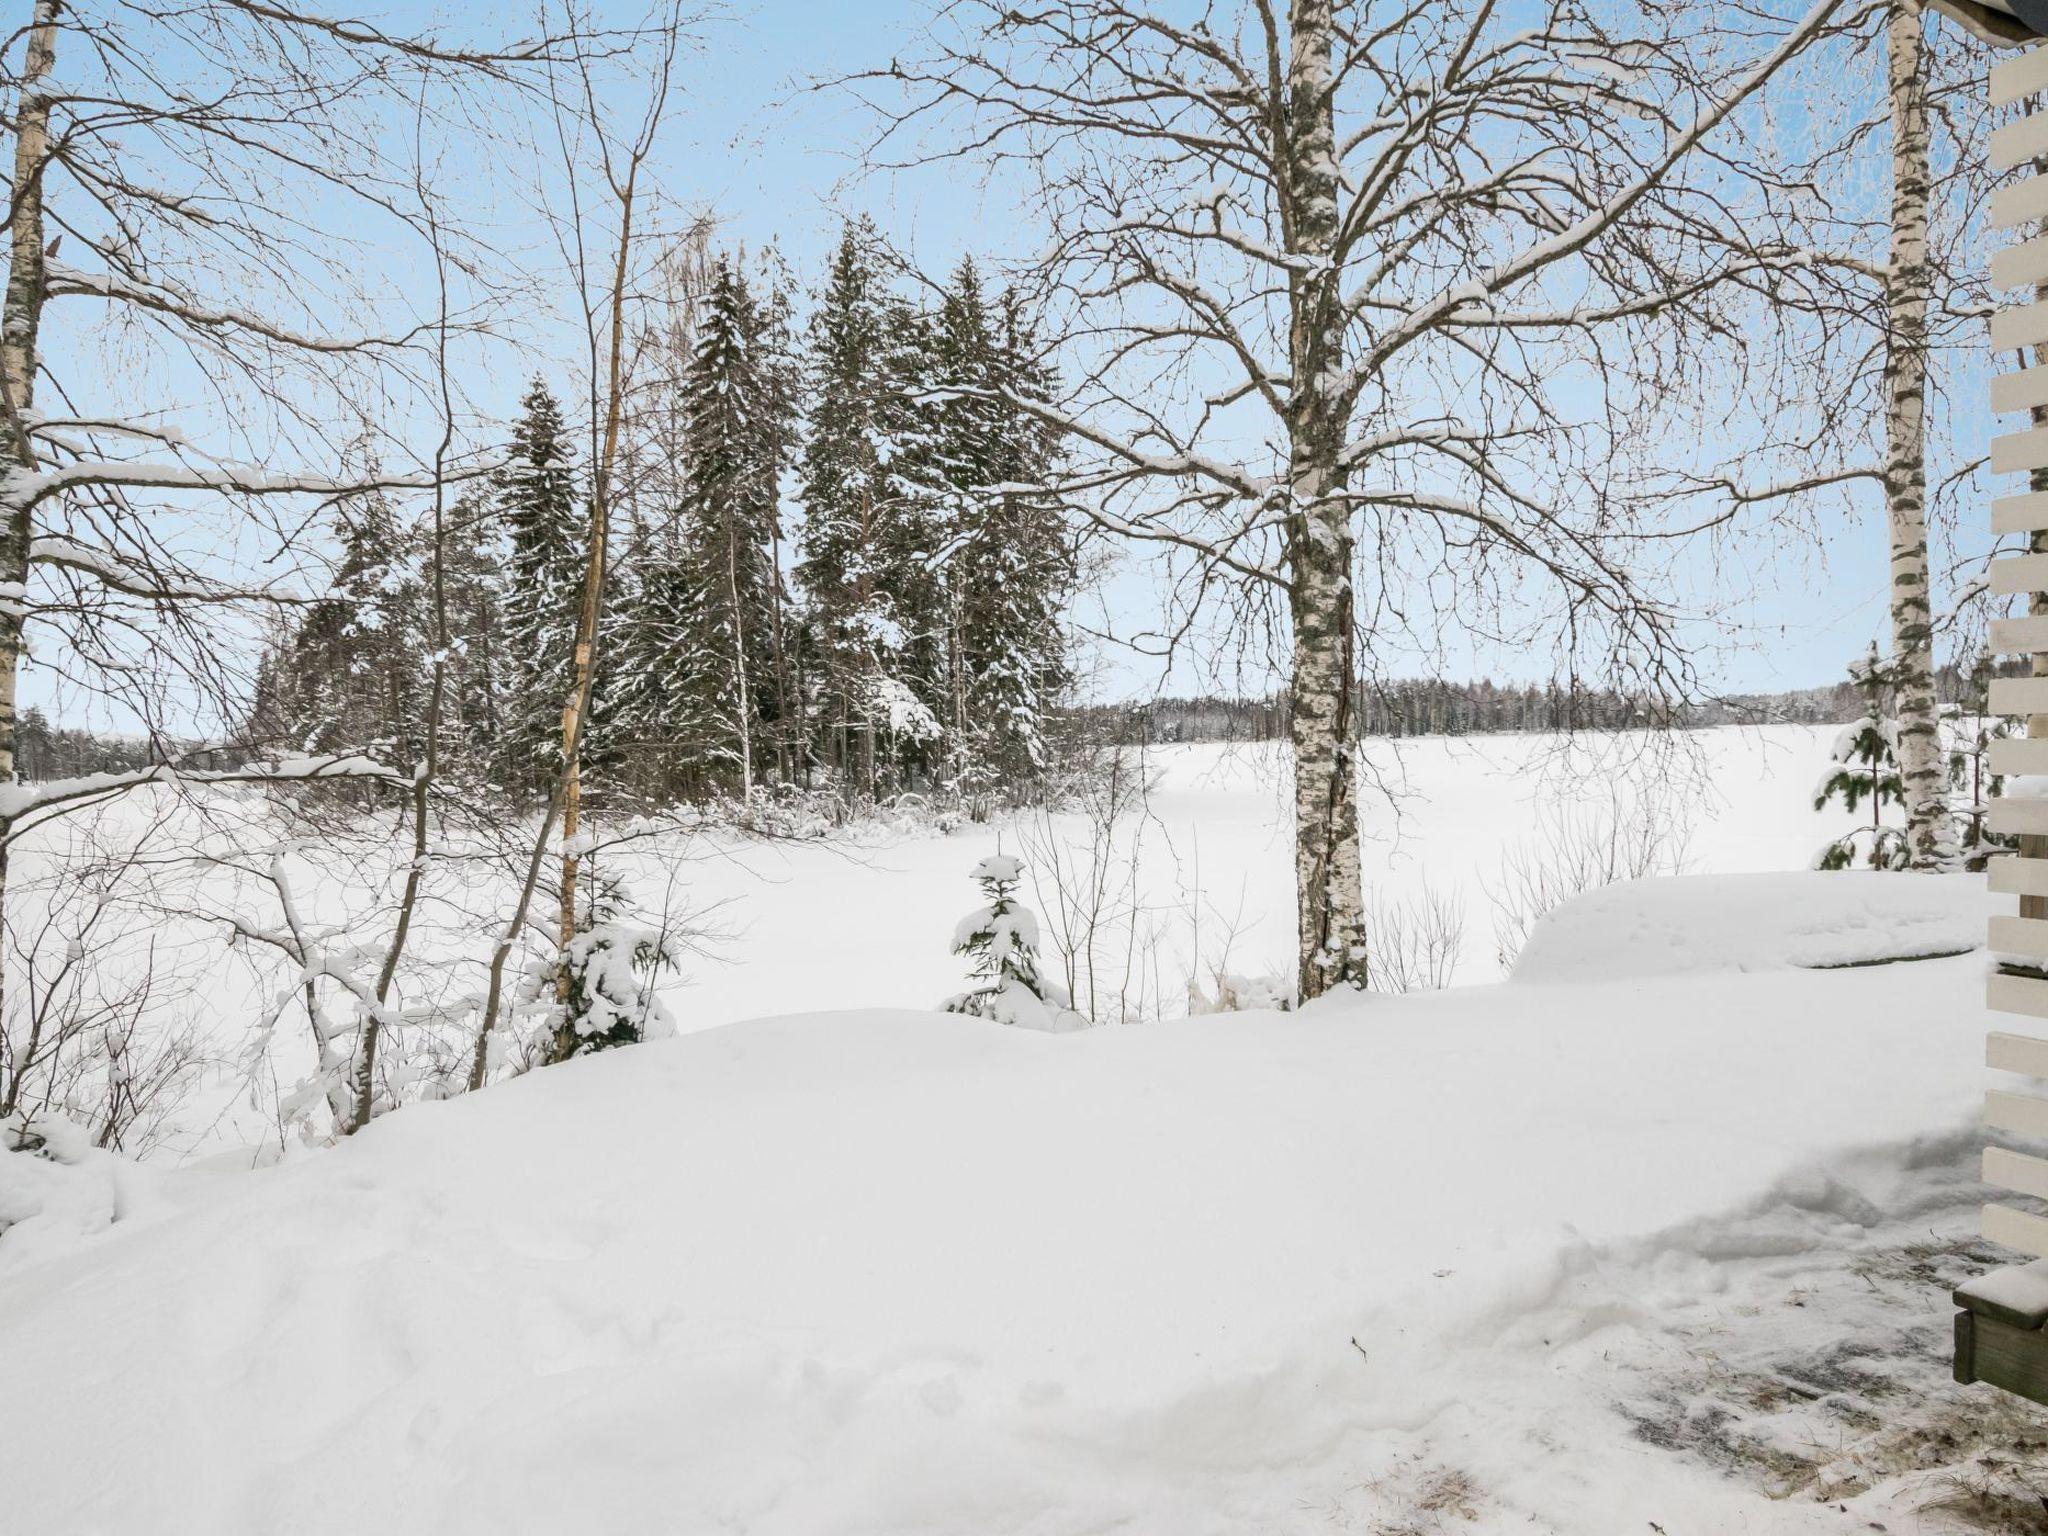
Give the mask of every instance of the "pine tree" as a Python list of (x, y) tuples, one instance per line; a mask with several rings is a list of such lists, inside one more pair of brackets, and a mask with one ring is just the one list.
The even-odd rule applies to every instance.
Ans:
[(981, 984), (945, 1001), (944, 1010), (986, 1018), (1006, 1024), (1052, 1032), (1065, 1032), (1084, 1027), (1086, 1021), (1074, 1013), (1064, 987), (1045, 974), (1038, 957), (1039, 931), (1037, 916), (1014, 898), (1025, 868), (1015, 856), (996, 853), (979, 861), (970, 873), (985, 895), (985, 904), (966, 915), (956, 927), (951, 953), (969, 958), (971, 977)]
[(559, 406), (543, 381), (536, 377), (524, 398), (507, 465), (497, 478), (496, 510), (508, 542), (508, 582), (503, 601), (504, 669), (499, 765), (502, 784), (515, 791), (531, 792), (550, 781), (560, 762), (560, 717), (573, 681), (573, 646), (584, 564), (583, 535), (572, 449)]
[(1843, 870), (1861, 862), (1874, 869), (1899, 870), (1908, 867), (1910, 854), (1903, 829), (1883, 823), (1884, 804), (1903, 805), (1904, 795), (1896, 753), (1897, 726), (1883, 708), (1890, 677), (1874, 643), (1867, 658), (1850, 666), (1850, 678), (1865, 702), (1865, 714), (1840, 730), (1831, 752), (1831, 764), (1814, 794), (1814, 810), (1821, 811), (1837, 797), (1852, 815), (1867, 801), (1872, 820), (1825, 845), (1815, 863), (1821, 870)]

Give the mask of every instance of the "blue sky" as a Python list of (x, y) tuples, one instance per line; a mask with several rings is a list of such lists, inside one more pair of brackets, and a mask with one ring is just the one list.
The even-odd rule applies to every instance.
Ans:
[[(997, 259), (1036, 251), (1045, 237), (1019, 214), (1013, 187), (981, 184), (971, 167), (959, 164), (891, 177), (859, 177), (856, 160), (871, 124), (845, 96), (805, 90), (806, 83), (913, 51), (928, 8), (921, 0), (760, 0), (706, 24), (700, 48), (687, 60), (652, 169), (671, 218), (706, 210), (719, 218), (726, 241), (756, 247), (775, 241), (803, 283), (815, 281), (845, 215), (866, 212), (928, 273), (943, 274), (966, 252)], [(1702, 557), (1685, 568), (1696, 595), (1738, 600), (1741, 625), (1701, 654), (1707, 682), (1730, 692), (1828, 683), (1884, 629), (1887, 549), (1876, 488), (1865, 485), (1839, 502), (1821, 549), (1801, 548), (1779, 559), (1717, 570)], [(574, 369), (577, 339), (567, 327), (542, 323), (528, 328), (529, 351), (471, 362), (465, 382), (475, 404), (492, 417), (510, 417), (527, 376), (537, 368), (562, 379)], [(479, 174), (462, 199), (543, 263), (547, 258), (530, 211), (532, 187)], [(1089, 604), (1090, 620), (1140, 627), (1158, 608), (1153, 577), (1141, 559), (1128, 559)], [(1105, 691), (1126, 696), (1206, 686), (1201, 667), (1185, 667), (1169, 678), (1147, 657), (1106, 656)], [(1454, 649), (1440, 664), (1447, 674), (1534, 681), (1540, 660)], [(470, 34), (490, 27), (482, 8), (399, 6), (382, 18), (396, 31), (444, 21), (451, 32)], [(1963, 412), (1973, 442), (1953, 445), (1961, 456), (1982, 451), (1987, 415)], [(1981, 502), (1964, 506), (1972, 528), (1986, 521)]]
[[(752, 244), (776, 238), (800, 273), (816, 273), (837, 230), (840, 211), (867, 211), (929, 271), (944, 271), (966, 249), (981, 254), (1026, 254), (1042, 245), (1042, 234), (1023, 226), (1004, 187), (980, 187), (967, 167), (886, 180), (853, 177), (864, 122), (845, 102), (796, 89), (803, 80), (885, 60), (913, 49), (927, 6), (907, 0), (869, 0), (840, 4), (809, 0), (763, 0), (711, 29), (706, 52), (685, 77), (690, 90), (669, 140), (664, 181), (674, 195), (715, 209), (735, 237)], [(1710, 681), (1731, 691), (1812, 685), (1839, 679), (1847, 661), (1885, 633), (1888, 548), (1881, 502), (1873, 484), (1845, 494), (1826, 519), (1824, 548), (1791, 551), (1775, 566), (1748, 565), (1709, 573), (1704, 558), (1690, 568), (1699, 585), (1746, 604), (1740, 629), (1702, 658)], [(1136, 570), (1115, 578), (1105, 597), (1117, 617), (1132, 618), (1149, 603), (1150, 583)], [(1949, 451), (1958, 458), (1980, 454), (1988, 434), (1989, 412), (1964, 411)], [(1158, 676), (1156, 662), (1129, 660), (1113, 664), (1119, 691), (1147, 691)], [(1528, 669), (1517, 657), (1473, 653), (1462, 659), (1474, 675), (1518, 676)], [(1963, 547), (1979, 550), (1988, 542), (1974, 531), (1989, 519), (1981, 498), (1963, 502)], [(1175, 684), (1195, 687), (1199, 677), (1183, 670)]]

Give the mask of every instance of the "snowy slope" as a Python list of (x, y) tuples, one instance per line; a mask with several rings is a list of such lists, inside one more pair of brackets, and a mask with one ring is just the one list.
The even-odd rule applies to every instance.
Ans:
[[(1700, 1250), (1702, 1228), (1730, 1211), (1807, 1241), (1878, 1220), (1845, 1173), (1878, 1150), (1967, 1126), (1982, 1084), (1976, 957), (1870, 968), (1525, 982), (1055, 1038), (937, 1014), (865, 1012), (756, 1021), (586, 1060), (382, 1121), (352, 1144), (264, 1172), (169, 1174), (104, 1234), (62, 1252), (0, 1253), (0, 1422), (11, 1528), (71, 1533), (480, 1532), (1014, 1533), (1323, 1531), (1371, 1501), (1434, 1512), (1432, 1529), (1557, 1533), (1863, 1530), (1823, 1504), (1777, 1501), (1631, 1432), (1607, 1366), (1659, 1326), (1600, 1273), (1641, 1278)], [(1799, 898), (1811, 917), (1835, 893), (1838, 927), (1864, 923), (1866, 898), (1844, 876)]]

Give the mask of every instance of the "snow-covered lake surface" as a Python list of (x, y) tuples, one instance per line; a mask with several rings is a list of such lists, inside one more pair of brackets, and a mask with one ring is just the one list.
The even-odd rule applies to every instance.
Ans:
[[(1847, 821), (1838, 808), (1816, 814), (1810, 801), (1835, 729), (1784, 726), (1700, 731), (1673, 738), (1589, 738), (1570, 751), (1555, 737), (1506, 735), (1383, 742), (1372, 749), (1361, 806), (1367, 836), (1366, 877), (1378, 905), (1410, 910), (1428, 892), (1460, 913), (1464, 938), (1454, 976), (1463, 983), (1501, 976), (1496, 898), (1513, 861), (1541, 862), (1557, 838), (1657, 823), (1665, 849), (1689, 873), (1803, 869)], [(960, 968), (945, 948), (957, 917), (978, 900), (966, 872), (987, 852), (1024, 851), (1043, 874), (1048, 837), (1080, 863), (1097, 834), (1083, 817), (1059, 816), (1049, 824), (964, 825), (949, 835), (698, 847), (679, 890), (718, 934), (671, 1001), (683, 1029), (708, 1027), (765, 1013), (851, 1007), (927, 1007), (960, 987)], [(1283, 753), (1272, 745), (1156, 747), (1147, 761), (1154, 784), (1141, 811), (1117, 824), (1118, 857), (1136, 848), (1138, 922), (1111, 921), (1100, 948), (1098, 994), (1122, 991), (1130, 951), (1130, 986), (1177, 1012), (1190, 979), (1212, 991), (1217, 966), (1243, 975), (1292, 971), (1293, 881)], [(655, 854), (634, 881), (650, 905), (668, 888), (670, 868)], [(1049, 921), (1058, 902), (1043, 882), (1026, 896)]]
[[(1401, 820), (1373, 806), (1375, 884), (1399, 901), (1429, 885), (1468, 916), (1460, 986), (1049, 1036), (912, 1009), (958, 985), (943, 941), (971, 895), (964, 871), (1019, 828), (696, 850), (684, 869), (693, 903), (725, 902), (725, 957), (675, 994), (689, 1032), (386, 1116), (348, 1144), (262, 1168), (18, 1160), (0, 1203), (23, 1221), (0, 1240), (0, 1529), (116, 1536), (586, 1532), (775, 1536), (1408, 1536), (2027, 1531), (2036, 1518), (2012, 1469), (2041, 1444), (2039, 1423), (2000, 1398), (1945, 1382), (1949, 1285), (2000, 1258), (1973, 1237), (1983, 977), (1981, 878), (1797, 873), (1834, 826), (1808, 800), (1827, 732), (1707, 732), (1704, 781), (1678, 764), (1558, 762), (1524, 739), (1408, 743)], [(1234, 923), (1230, 965), (1243, 973), (1286, 964), (1289, 886), (1282, 803), (1270, 753), (1162, 751), (1139, 852), (1142, 950), (1166, 995)], [(1545, 919), (1503, 982), (1488, 890), (1518, 838), (1541, 837), (1562, 788), (1591, 810), (1689, 807), (1684, 876), (1583, 895)], [(1083, 820), (1037, 833), (1082, 846)]]

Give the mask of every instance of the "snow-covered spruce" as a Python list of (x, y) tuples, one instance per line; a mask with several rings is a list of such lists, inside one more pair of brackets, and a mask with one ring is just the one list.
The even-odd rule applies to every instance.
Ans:
[(1979, 654), (1969, 677), (1968, 707), (1950, 706), (1944, 713), (1948, 752), (1949, 803), (1959, 864), (1967, 870), (1982, 871), (1993, 854), (2016, 846), (2016, 839), (1988, 830), (1989, 802), (2009, 792), (2006, 778), (1991, 769), (1991, 745), (2011, 735), (2012, 718), (1990, 713), (1988, 703), (1989, 685), (1995, 673), (1994, 658), (1988, 650)]
[(1838, 798), (1851, 815), (1868, 803), (1869, 823), (1855, 827), (1825, 845), (1815, 859), (1816, 869), (1840, 871), (1861, 863), (1873, 869), (1900, 870), (1908, 867), (1911, 855), (1903, 828), (1883, 822), (1884, 805), (1903, 805), (1905, 796), (1897, 755), (1897, 726), (1883, 708), (1888, 674), (1874, 644), (1866, 658), (1850, 667), (1850, 678), (1865, 699), (1865, 714), (1840, 730), (1830, 751), (1830, 762), (1812, 796), (1816, 812)]
[(519, 1012), (540, 1018), (534, 1039), (540, 1059), (552, 1061), (676, 1034), (675, 1020), (656, 990), (656, 978), (677, 968), (677, 956), (670, 934), (624, 921), (618, 886), (591, 876), (582, 895), (577, 932), (565, 950), (529, 969), (517, 1000)]
[(1016, 901), (1015, 892), (1025, 868), (1016, 856), (998, 853), (979, 860), (970, 873), (989, 899), (961, 919), (955, 930), (951, 952), (971, 959), (971, 975), (980, 985), (945, 1000), (944, 1010), (986, 1018), (1000, 1023), (1049, 1032), (1068, 1032), (1086, 1027), (1089, 1022), (1073, 1010), (1066, 989), (1044, 973), (1039, 960), (1040, 929), (1036, 913)]

